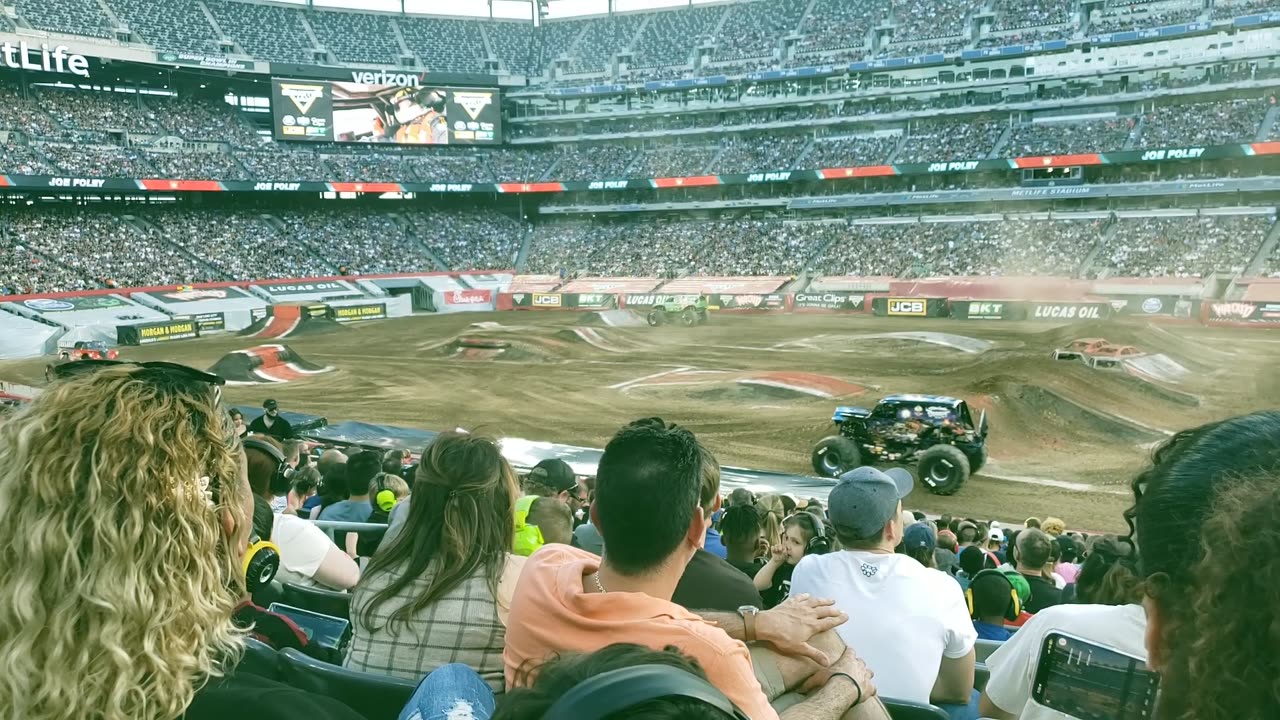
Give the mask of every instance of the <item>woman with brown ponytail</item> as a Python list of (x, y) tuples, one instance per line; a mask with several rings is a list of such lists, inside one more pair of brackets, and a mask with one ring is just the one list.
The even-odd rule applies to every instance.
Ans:
[(442, 434), (425, 450), (414, 481), (411, 505), (404, 529), (377, 551), (353, 593), (352, 611), (354, 631), (347, 667), (415, 680), (446, 664), (459, 663), (474, 669), (496, 694), (503, 691), (503, 653), (506, 614), (523, 559), (511, 554), (514, 533), (513, 508), (518, 495), (517, 477), (491, 438), (459, 433)]

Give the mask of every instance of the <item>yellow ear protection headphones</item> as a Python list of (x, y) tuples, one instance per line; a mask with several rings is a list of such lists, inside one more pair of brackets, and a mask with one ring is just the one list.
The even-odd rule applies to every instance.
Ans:
[(825, 554), (831, 552), (831, 543), (825, 532), (825, 523), (811, 513), (800, 511), (794, 514), (807, 522), (811, 537), (806, 545), (805, 554)]
[(280, 550), (274, 543), (262, 540), (256, 536), (251, 537), (249, 547), (244, 556), (243, 566), (246, 588), (250, 594), (268, 586), (278, 572), (280, 565)]
[(964, 592), (966, 602), (970, 617), (974, 617), (973, 585), (986, 577), (998, 577), (1008, 586), (1010, 597), (1010, 602), (1006, 608), (1004, 615), (1006, 620), (1015, 621), (1020, 617), (1022, 609), (1019, 595), (1011, 580), (1001, 571), (994, 569), (986, 569), (977, 573), (971, 580), (969, 585)]
[(533, 504), (539, 496), (528, 495), (518, 499), (515, 508), (515, 532), (513, 546), (513, 553), (520, 556), (528, 556), (546, 543), (539, 527), (528, 523), (527, 519)]
[(389, 512), (398, 504), (399, 499), (392, 490), (388, 489), (385, 484), (386, 473), (380, 473), (375, 476), (376, 488), (374, 494), (374, 500), (377, 507), (385, 512)]
[(253, 449), (261, 452), (272, 458), (277, 464), (276, 470), (269, 482), (269, 488), (274, 495), (283, 495), (288, 493), (295, 470), (287, 464), (287, 460), (281, 450), (272, 444), (259, 438), (250, 436), (242, 439), (242, 445), (246, 450)]

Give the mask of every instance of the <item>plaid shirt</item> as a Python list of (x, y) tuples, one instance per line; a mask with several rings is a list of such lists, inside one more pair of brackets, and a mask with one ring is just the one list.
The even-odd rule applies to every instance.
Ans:
[(377, 592), (390, 585), (402, 572), (396, 569), (365, 577), (353, 593), (351, 611), (354, 629), (345, 667), (417, 681), (438, 667), (451, 663), (461, 663), (475, 670), (497, 694), (504, 691), (503, 658), (505, 628), (499, 619), (496, 602), (487, 582), (486, 568), (481, 564), (475, 573), (405, 622), (397, 622), (393, 628), (388, 627), (392, 613), (424, 593), (433, 572), (431, 568), (394, 597), (378, 607), (373, 619), (376, 630), (370, 632), (363, 623), (364, 610)]

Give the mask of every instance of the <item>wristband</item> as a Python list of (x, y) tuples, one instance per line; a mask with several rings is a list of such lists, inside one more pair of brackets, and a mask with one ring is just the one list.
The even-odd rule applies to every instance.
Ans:
[(830, 674), (830, 678), (841, 676), (848, 678), (854, 685), (857, 690), (857, 698), (853, 704), (853, 706), (859, 705), (863, 700), (863, 693), (860, 685), (854, 677), (846, 672), (837, 671)]

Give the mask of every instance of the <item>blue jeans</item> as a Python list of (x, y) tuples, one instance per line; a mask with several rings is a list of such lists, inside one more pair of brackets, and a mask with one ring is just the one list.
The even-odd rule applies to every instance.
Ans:
[(494, 693), (475, 671), (465, 665), (454, 663), (437, 668), (423, 679), (399, 716), (399, 720), (489, 720), (495, 711), (496, 706)]
[(978, 710), (978, 701), (981, 693), (976, 689), (972, 689), (971, 696), (969, 704), (963, 705), (943, 704), (938, 706), (948, 714), (950, 720), (976, 720), (980, 716)]

